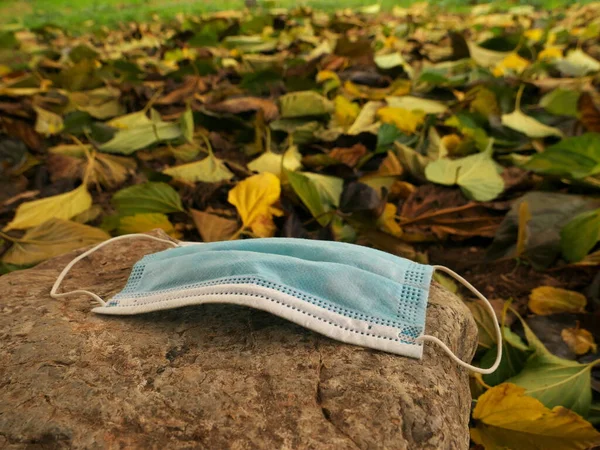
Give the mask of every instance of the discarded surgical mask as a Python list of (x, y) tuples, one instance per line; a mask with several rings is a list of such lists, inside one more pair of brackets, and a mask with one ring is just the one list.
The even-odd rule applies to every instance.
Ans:
[[(88, 294), (100, 303), (92, 312), (113, 315), (130, 315), (207, 303), (227, 303), (248, 306), (266, 311), (339, 341), (420, 359), (423, 353), (423, 342), (432, 342), (438, 345), (458, 364), (473, 371), (485, 374), (492, 373), (500, 363), (502, 347), (500, 329), (489, 301), (464, 279), (446, 267), (424, 265), (367, 247), (339, 242), (283, 238), (252, 239), (207, 243), (175, 242), (143, 234), (135, 234), (117, 237), (104, 242), (78, 256), (65, 267), (51, 290), (51, 297), (59, 298), (75, 294)], [(461, 360), (437, 337), (424, 334), (429, 289), (434, 270), (442, 271), (454, 277), (484, 302), (492, 316), (499, 345), (495, 363), (488, 369), (475, 367)], [(132, 238), (152, 239), (176, 247), (145, 256), (135, 264), (124, 289), (107, 301), (86, 290), (57, 293), (60, 284), (74, 264), (109, 243)]]

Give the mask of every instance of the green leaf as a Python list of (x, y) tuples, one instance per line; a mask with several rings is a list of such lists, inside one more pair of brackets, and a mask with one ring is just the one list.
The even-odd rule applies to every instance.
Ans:
[(467, 41), (469, 52), (472, 59), (479, 65), (486, 68), (490, 68), (494, 67), (502, 62), (512, 52), (500, 52), (492, 50), (487, 49), (479, 46), (473, 42)]
[(180, 124), (182, 136), (185, 138), (188, 143), (193, 143), (194, 127), (194, 121), (192, 109), (188, 107), (185, 111), (180, 118)]
[(169, 213), (173, 212), (184, 211), (179, 194), (172, 187), (165, 183), (159, 182), (147, 182), (122, 189), (114, 194), (112, 198), (112, 202), (121, 215), (126, 216), (141, 213)]
[(285, 172), (292, 187), (295, 192), (312, 214), (322, 226), (327, 226), (333, 217), (329, 214), (325, 214), (339, 206), (340, 199), (343, 188), (343, 180), (340, 178), (305, 172), (303, 173), (287, 171)]
[(383, 123), (380, 127), (377, 134), (377, 140), (376, 153), (379, 153), (388, 151), (390, 146), (398, 139), (404, 135), (395, 125), (387, 123)]
[(447, 111), (448, 107), (444, 104), (438, 101), (432, 100), (411, 96), (392, 96), (386, 97), (386, 101), (390, 107), (396, 108), (400, 108), (412, 111), (421, 111), (427, 114), (441, 114)]
[(281, 118), (291, 118), (311, 116), (320, 116), (331, 113), (335, 110), (333, 103), (323, 96), (316, 92), (312, 91), (300, 91), (283, 95), (279, 98)]
[(600, 133), (587, 133), (580, 136), (567, 138), (552, 146), (547, 148), (544, 152), (533, 155), (523, 167), (537, 173), (580, 179), (600, 173)]
[(164, 122), (154, 110), (151, 110), (152, 119), (148, 120), (143, 113), (135, 113), (126, 118), (124, 117), (115, 119), (111, 122), (117, 125), (121, 130), (117, 131), (111, 140), (102, 144), (98, 147), (100, 151), (111, 153), (116, 153), (128, 155), (157, 143), (176, 139), (182, 137), (182, 128), (176, 123)]
[(210, 152), (208, 156), (202, 160), (165, 169), (163, 173), (171, 176), (176, 179), (192, 183), (200, 181), (208, 183), (212, 183), (231, 179), (234, 175), (226, 166), (223, 161), (217, 158)]
[(2, 257), (2, 262), (17, 265), (30, 265), (82, 247), (98, 243), (110, 238), (108, 234), (101, 230), (93, 227), (62, 219), (53, 218), (25, 232), (23, 237), (15, 241), (13, 245)]
[(518, 316), (524, 328), (529, 347), (533, 349), (534, 353), (527, 361), (522, 371), (517, 375), (508, 379), (507, 382), (513, 383), (526, 389), (526, 394), (539, 400), (547, 407), (563, 406), (585, 417), (589, 411), (592, 399), (591, 386), (591, 370), (594, 363), (582, 364), (552, 355), (520, 316)]
[(248, 169), (261, 173), (265, 172), (269, 172), (274, 174), (281, 178), (282, 171), (282, 167), (290, 171), (295, 171), (302, 166), (301, 162), (302, 156), (298, 150), (297, 146), (291, 146), (287, 151), (282, 154), (277, 154), (271, 151), (267, 151), (249, 163), (248, 164)]
[[(503, 327), (503, 350), (501, 362), (497, 370), (491, 374), (483, 375), (483, 379), (489, 386), (495, 386), (520, 373), (532, 351), (524, 344), (519, 336), (514, 333), (507, 327)], [(494, 363), (497, 352), (497, 347), (495, 346), (487, 351), (480, 363), (481, 367), (489, 367)]]
[(543, 96), (540, 101), (540, 104), (544, 109), (552, 114), (566, 116), (575, 117), (579, 117), (578, 102), (581, 92), (570, 89), (558, 88)]
[(574, 262), (582, 260), (596, 244), (600, 239), (600, 209), (585, 212), (578, 215), (567, 224), (561, 231), (561, 248), (563, 256), (570, 262)]
[(438, 184), (449, 185), (459, 185), (466, 196), (477, 201), (489, 201), (497, 197), (504, 189), (504, 183), (502, 178), (498, 173), (495, 163), (492, 158), (492, 145), (489, 145), (487, 151), (477, 154), (453, 160), (445, 158), (439, 159), (429, 163), (425, 169), (425, 175), (428, 180)]
[(516, 110), (509, 114), (503, 114), (501, 117), (501, 121), (503, 125), (514, 130), (522, 133), (531, 138), (542, 138), (552, 136), (562, 137), (563, 133), (559, 129), (545, 125), (532, 117), (528, 116), (518, 109), (514, 109)]
[(82, 185), (71, 191), (66, 193), (37, 200), (23, 203), (17, 208), (14, 219), (5, 227), (5, 231), (16, 229), (26, 229), (40, 225), (48, 220), (53, 218), (60, 219), (69, 219), (85, 211), (91, 207), (92, 203), (92, 198), (85, 185)]

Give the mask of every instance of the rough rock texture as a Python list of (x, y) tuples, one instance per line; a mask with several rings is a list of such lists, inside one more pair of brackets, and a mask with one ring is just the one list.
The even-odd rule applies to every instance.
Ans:
[[(47, 293), (59, 272), (78, 251), (54, 259), (29, 270), (0, 277), (0, 449), (72, 448), (215, 449), (467, 449), (470, 400), (467, 371), (458, 367), (438, 349), (428, 344), (422, 361), (342, 344), (260, 311), (228, 305), (209, 305), (129, 317), (103, 316), (91, 313), (91, 301), (82, 295), (54, 301)], [(133, 263), (145, 254), (166, 248), (162, 243), (131, 240), (108, 246), (77, 264), (61, 289), (84, 288), (108, 297), (122, 289)], [(459, 357), (469, 361), (476, 347), (476, 326), (469, 312), (457, 297), (433, 283), (427, 317), (427, 331), (444, 339)]]

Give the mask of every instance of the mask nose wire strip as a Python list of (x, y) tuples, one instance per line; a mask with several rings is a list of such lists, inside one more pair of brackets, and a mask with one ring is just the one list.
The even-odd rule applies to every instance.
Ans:
[(129, 234), (108, 239), (74, 258), (61, 272), (55, 282), (49, 295), (54, 298), (61, 298), (75, 294), (84, 294), (89, 296), (99, 302), (103, 306), (107, 305), (105, 301), (97, 295), (87, 290), (77, 290), (61, 293), (56, 293), (59, 287), (65, 277), (73, 266), (78, 262), (108, 244), (123, 239), (149, 239), (168, 244), (178, 248), (179, 243), (168, 240), (145, 234)]
[(465, 362), (458, 358), (446, 344), (435, 336), (427, 335), (423, 335), (417, 338), (417, 341), (427, 341), (432, 342), (438, 345), (459, 365), (477, 373), (486, 374), (492, 374), (498, 367), (502, 357), (502, 334), (493, 307), (487, 298), (481, 294), (478, 290), (462, 277), (447, 267), (441, 266), (433, 266), (435, 270), (438, 270), (446, 273), (450, 275), (466, 287), (476, 296), (483, 301), (492, 317), (495, 329), (497, 344), (497, 355), (494, 363), (489, 369), (479, 368)]

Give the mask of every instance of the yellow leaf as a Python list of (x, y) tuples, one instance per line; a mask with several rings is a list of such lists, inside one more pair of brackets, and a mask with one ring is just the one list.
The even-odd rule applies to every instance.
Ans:
[(518, 74), (522, 72), (530, 65), (529, 61), (523, 58), (516, 53), (512, 52), (507, 56), (498, 64), (496, 66), (493, 71), (493, 74), (498, 77), (502, 76), (508, 72), (512, 71)]
[(523, 35), (530, 40), (535, 41), (540, 41), (543, 35), (543, 30), (541, 29), (531, 29), (524, 32)]
[(53, 218), (34, 228), (27, 231), (22, 238), (18, 239), (8, 251), (3, 256), (1, 260), (5, 263), (20, 265), (26, 265), (33, 264), (84, 246), (95, 244), (111, 237), (102, 230), (93, 227), (70, 221)]
[(518, 234), (516, 248), (516, 256), (519, 257), (522, 255), (526, 248), (527, 243), (529, 236), (527, 225), (532, 218), (528, 203), (523, 200), (519, 206), (518, 215)]
[(384, 210), (381, 216), (378, 218), (377, 223), (378, 227), (383, 231), (396, 237), (401, 237), (403, 233), (402, 229), (398, 224), (395, 219), (397, 214), (397, 206), (391, 203), (386, 203)]
[(269, 172), (265, 172), (247, 178), (237, 184), (234, 188), (229, 191), (228, 198), (229, 203), (235, 206), (242, 220), (244, 227), (249, 228), (258, 236), (263, 237), (269, 234), (270, 230), (274, 231), (274, 225), (272, 225), (272, 217), (274, 213), (276, 214), (280, 212), (271, 206), (279, 200), (281, 190), (280, 181), (277, 176)]
[(15, 216), (11, 222), (5, 227), (5, 231), (16, 229), (25, 229), (34, 227), (43, 223), (52, 218), (61, 219), (69, 219), (77, 215), (90, 208), (92, 204), (92, 198), (84, 185), (82, 185), (72, 191), (62, 194), (24, 203), (17, 208)]
[(561, 450), (583, 450), (600, 444), (600, 433), (579, 415), (561, 406), (557, 406), (550, 410), (539, 401), (524, 394), (525, 389), (509, 383), (504, 383), (490, 389), (480, 396), (473, 411), (473, 418), (476, 422), (476, 426), (470, 430), (473, 442), (484, 446), (485, 450), (540, 450), (544, 449)]
[(442, 145), (446, 148), (449, 154), (454, 154), (457, 150), (462, 141), (460, 137), (456, 134), (449, 134), (442, 137), (441, 140)]
[(334, 117), (337, 125), (342, 126), (345, 130), (352, 125), (360, 112), (360, 108), (357, 104), (350, 101), (343, 96), (339, 95), (334, 99), (335, 112), (334, 110)]
[(339, 81), (339, 77), (338, 76), (335, 72), (327, 70), (323, 70), (317, 73), (316, 79), (317, 83), (322, 83), (328, 80), (335, 80)]
[(559, 47), (551, 46), (546, 48), (539, 53), (537, 57), (538, 60), (551, 60), (561, 58), (563, 57), (563, 53), (561, 48)]
[(415, 133), (418, 127), (424, 122), (425, 114), (420, 111), (411, 111), (401, 108), (387, 107), (383, 107), (376, 112), (381, 121), (385, 123), (389, 123), (394, 125), (402, 131), (409, 134)]
[(231, 238), (238, 228), (237, 220), (228, 219), (206, 211), (199, 211), (191, 208), (191, 214), (197, 229), (204, 242), (211, 242), (227, 240)]
[(163, 173), (171, 176), (176, 179), (190, 183), (201, 182), (213, 183), (231, 179), (234, 175), (227, 167), (222, 160), (216, 157), (210, 152), (208, 156), (202, 160), (176, 166), (165, 169)]
[(591, 350), (594, 354), (597, 350), (597, 345), (592, 334), (587, 330), (579, 328), (579, 323), (578, 321), (576, 327), (563, 329), (561, 332), (561, 336), (563, 340), (576, 355), (582, 355)]
[(267, 151), (252, 161), (247, 165), (248, 169), (261, 173), (268, 172), (282, 178), (282, 167), (291, 171), (295, 171), (302, 166), (301, 161), (302, 156), (296, 146), (292, 145), (282, 154), (277, 154), (271, 151)]
[(35, 131), (43, 135), (47, 136), (56, 134), (60, 132), (64, 127), (63, 120), (60, 116), (52, 112), (43, 109), (38, 107), (33, 107), (37, 114), (37, 117), (35, 125)]
[(566, 312), (571, 313), (580, 313), (584, 312), (587, 301), (585, 296), (577, 292), (549, 286), (542, 286), (532, 290), (529, 299), (529, 309), (536, 314), (541, 315), (547, 315)]
[(144, 233), (155, 229), (160, 228), (172, 237), (178, 239), (182, 237), (181, 233), (178, 232), (165, 214), (159, 213), (141, 213), (133, 215), (122, 217), (119, 222), (118, 233), (121, 234)]

